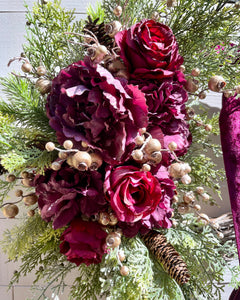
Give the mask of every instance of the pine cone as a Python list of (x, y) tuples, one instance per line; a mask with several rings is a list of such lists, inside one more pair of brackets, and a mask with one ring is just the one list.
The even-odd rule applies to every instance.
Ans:
[(86, 21), (86, 25), (84, 26), (83, 31), (84, 33), (89, 34), (85, 29), (86, 29), (92, 32), (97, 38), (100, 44), (106, 46), (108, 49), (109, 50), (113, 48), (114, 46), (114, 39), (109, 36), (106, 32), (105, 29), (105, 25), (103, 21), (101, 24), (97, 24), (99, 18), (98, 18), (93, 21), (92, 20), (90, 16), (88, 16), (88, 21)]
[(186, 264), (180, 256), (179, 254), (170, 243), (168, 243), (165, 236), (155, 231), (151, 231), (142, 237), (142, 238), (145, 243), (147, 247), (157, 259), (163, 266), (165, 271), (180, 285), (188, 282), (190, 278), (190, 275), (187, 268)]

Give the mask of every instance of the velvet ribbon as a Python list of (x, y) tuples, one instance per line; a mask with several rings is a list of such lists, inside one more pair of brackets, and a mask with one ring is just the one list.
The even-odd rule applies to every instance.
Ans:
[[(222, 102), (222, 107), (219, 120), (221, 141), (224, 161), (226, 176), (227, 180), (230, 199), (232, 212), (235, 231), (236, 241), (238, 251), (239, 261), (240, 259), (240, 99), (237, 99), (235, 95), (231, 97), (227, 98), (223, 95)], [(240, 300), (240, 289), (238, 290), (234, 290), (230, 296), (229, 300)]]

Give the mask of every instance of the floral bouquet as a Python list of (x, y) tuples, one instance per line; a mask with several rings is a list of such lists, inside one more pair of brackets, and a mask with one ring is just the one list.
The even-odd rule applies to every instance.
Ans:
[[(94, 21), (89, 17), (81, 32), (64, 32), (65, 37), (77, 38), (81, 41), (68, 40), (69, 44), (77, 45), (83, 49), (84, 55), (82, 59), (62, 68), (56, 76), (50, 80), (45, 66), (32, 67), (31, 60), (23, 56), (16, 59), (23, 61), (22, 68), (24, 76), (14, 75), (31, 81), (30, 75), (37, 78), (36, 86), (45, 101), (46, 126), (50, 125), (52, 132), (52, 138), (47, 140), (43, 149), (43, 137), (37, 149), (49, 158), (42, 171), (29, 163), (19, 174), (8, 174), (7, 181), (12, 184), (19, 178), (23, 185), (31, 191), (27, 195), (21, 190), (17, 190), (16, 195), (31, 209), (28, 213), (38, 219), (41, 215), (42, 222), (55, 238), (51, 251), (58, 254), (63, 267), (84, 266), (102, 268), (105, 263), (111, 271), (94, 278), (102, 281), (100, 292), (103, 296), (111, 294), (110, 278), (113, 271), (123, 278), (133, 277), (131, 282), (138, 286), (140, 298), (149, 295), (136, 278), (137, 273), (128, 256), (129, 246), (135, 241), (154, 256), (150, 260), (157, 264), (184, 289), (189, 289), (190, 272), (184, 260), (163, 234), (178, 226), (176, 220), (181, 218), (192, 209), (197, 214), (199, 225), (191, 232), (196, 235), (209, 233), (200, 233), (203, 224), (213, 224), (206, 214), (199, 214), (200, 205), (195, 203), (196, 198), (202, 197), (207, 202), (210, 197), (200, 185), (194, 191), (191, 187), (191, 167), (184, 159), (192, 141), (190, 130), (191, 122), (210, 132), (213, 126), (194, 120), (194, 110), (185, 107), (189, 94), (194, 94), (199, 87), (197, 78), (201, 73), (197, 67), (185, 78), (183, 62), (175, 36), (168, 26), (158, 21), (156, 14), (150, 19), (144, 19), (129, 26), (121, 24), (117, 19), (106, 24)], [(226, 85), (222, 76), (213, 76), (209, 82), (209, 89), (219, 91)], [(3, 212), (6, 217), (13, 218), (18, 214), (18, 208), (15, 203), (4, 203)], [(79, 299), (92, 299), (76, 290), (72, 293)], [(122, 6), (115, 6), (114, 15), (119, 18), (122, 13)], [(192, 239), (189, 243), (185, 241), (185, 248), (196, 246), (197, 242)], [(198, 94), (200, 99), (204, 99), (207, 95), (203, 91)], [(125, 294), (123, 299), (135, 299)], [(179, 202), (179, 193), (183, 195), (183, 200)], [(177, 217), (173, 218), (175, 210)], [(147, 284), (151, 286), (149, 278)]]

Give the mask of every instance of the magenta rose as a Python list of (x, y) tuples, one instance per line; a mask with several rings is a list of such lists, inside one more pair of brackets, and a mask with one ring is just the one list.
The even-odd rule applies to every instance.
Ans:
[(99, 65), (93, 67), (86, 58), (85, 62), (81, 61), (74, 63), (61, 71), (57, 77), (53, 79), (51, 92), (47, 99), (47, 115), (50, 120), (49, 125), (56, 131), (59, 143), (62, 144), (65, 140), (69, 139), (74, 143), (74, 147), (81, 149), (81, 141), (87, 142), (93, 149), (97, 149), (101, 154), (104, 161), (110, 164), (118, 164), (129, 157), (135, 145), (134, 140), (139, 129), (147, 126), (147, 107), (144, 95), (136, 86), (130, 85), (123, 86), (121, 82), (112, 76), (106, 69)]
[(110, 169), (106, 172), (106, 176), (104, 186), (112, 208), (116, 215), (119, 220), (123, 222), (136, 222), (141, 219), (151, 214), (159, 203), (162, 195), (161, 191), (161, 187), (157, 179), (149, 172), (144, 172), (133, 166), (121, 166), (114, 169)]
[(118, 225), (122, 230), (124, 235), (128, 237), (133, 237), (139, 233), (144, 234), (151, 230), (155, 228), (170, 228), (172, 225), (171, 219), (173, 209), (171, 207), (171, 200), (175, 192), (176, 187), (173, 181), (169, 178), (169, 174), (166, 167), (161, 166), (160, 168), (153, 168), (153, 174), (158, 180), (161, 186), (161, 191), (162, 193), (161, 200), (153, 212), (145, 217), (138, 221), (133, 223), (129, 222), (119, 222)]
[(156, 22), (153, 20), (142, 20), (141, 22), (134, 25), (130, 29), (119, 32), (115, 37), (116, 42), (121, 50), (121, 56), (130, 74), (131, 78), (160, 79), (174, 76), (174, 72), (179, 69), (179, 67), (183, 62), (183, 58), (179, 55), (177, 42), (170, 28), (163, 24)]
[(105, 241), (106, 241), (107, 234), (102, 228), (100, 224), (96, 222), (88, 222), (77, 218), (72, 221), (67, 229), (62, 233), (60, 240), (62, 241), (60, 245), (60, 252), (65, 255), (69, 261), (75, 263), (77, 266), (84, 262), (87, 266), (91, 264), (96, 264), (100, 263), (104, 254), (107, 250)]
[(79, 172), (78, 170), (71, 168), (65, 163), (64, 163), (59, 171), (55, 171), (51, 169), (47, 169), (44, 175), (37, 175), (34, 180), (34, 185), (36, 189), (36, 193), (38, 196), (38, 203), (41, 213), (41, 217), (48, 222), (53, 221), (53, 227), (56, 229), (64, 226), (74, 219), (77, 214), (82, 214), (90, 216), (100, 211), (105, 209), (107, 203), (104, 197), (103, 188), (102, 175), (96, 171)]

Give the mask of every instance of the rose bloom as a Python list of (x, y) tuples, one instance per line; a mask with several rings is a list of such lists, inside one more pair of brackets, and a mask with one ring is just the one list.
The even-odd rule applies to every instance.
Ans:
[(59, 171), (55, 171), (51, 169), (46, 170), (45, 175), (37, 175), (34, 180), (34, 185), (36, 189), (36, 193), (38, 196), (38, 203), (41, 213), (41, 217), (48, 222), (53, 221), (53, 226), (55, 230), (66, 225), (73, 220), (75, 216), (81, 213), (90, 216), (104, 209), (107, 203), (104, 197), (103, 188), (102, 175), (96, 171), (79, 172), (78, 170), (71, 168), (65, 163), (64, 163)]
[(151, 230), (155, 228), (170, 228), (172, 225), (171, 219), (173, 209), (171, 207), (171, 200), (175, 192), (176, 187), (173, 182), (169, 177), (168, 169), (163, 166), (153, 168), (152, 172), (158, 180), (161, 187), (161, 192), (162, 194), (160, 202), (152, 213), (134, 223), (128, 222), (119, 222), (118, 225), (122, 230), (124, 235), (128, 237), (133, 237), (139, 233), (144, 234)]
[(110, 202), (111, 206), (117, 217), (119, 221), (128, 222), (136, 222), (152, 213), (160, 202), (162, 194), (161, 191), (161, 187), (158, 181), (150, 172), (146, 172), (140, 171), (137, 167), (131, 166), (121, 166), (114, 169), (109, 168), (106, 173), (104, 187)]
[(129, 29), (120, 32), (115, 35), (116, 44), (121, 48), (121, 56), (132, 78), (157, 79), (157, 80), (174, 76), (174, 73), (183, 62), (183, 58), (179, 55), (177, 42), (170, 28), (163, 24), (156, 22), (153, 20), (142, 20), (142, 21), (134, 25)]
[(96, 222), (90, 222), (84, 221), (79, 218), (75, 218), (70, 224), (69, 227), (65, 230), (61, 236), (60, 240), (62, 241), (60, 245), (60, 252), (65, 255), (69, 261), (75, 263), (78, 267), (81, 263), (85, 263), (87, 266), (91, 264), (96, 264), (100, 263), (104, 254), (107, 250), (106, 245), (106, 241), (107, 233), (102, 228), (100, 224)]
[(136, 86), (130, 85), (123, 86), (120, 81), (112, 76), (113, 75), (100, 65), (92, 66), (90, 62), (87, 60), (77, 62), (62, 70), (52, 83), (52, 89), (47, 99), (47, 115), (50, 120), (49, 125), (56, 131), (59, 143), (62, 144), (65, 140), (70, 139), (74, 144), (75, 148), (81, 149), (81, 141), (87, 142), (93, 149), (97, 149), (101, 154), (104, 161), (110, 164), (119, 164), (119, 162), (124, 161), (130, 156), (135, 145), (134, 140), (139, 129), (147, 126), (147, 107), (144, 95)]

